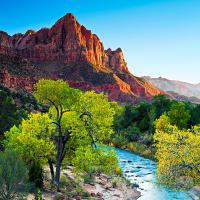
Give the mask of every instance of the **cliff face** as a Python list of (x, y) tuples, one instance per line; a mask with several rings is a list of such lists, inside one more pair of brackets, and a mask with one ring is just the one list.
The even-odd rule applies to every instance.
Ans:
[(0, 52), (18, 55), (28, 59), (33, 62), (37, 63), (49, 61), (58, 61), (62, 62), (67, 65), (73, 64), (79, 62), (88, 62), (96, 66), (103, 67), (110, 67), (114, 69), (119, 70), (128, 71), (123, 55), (122, 50), (118, 49), (115, 51), (110, 50), (105, 51), (103, 45), (97, 36), (83, 26), (80, 25), (72, 14), (68, 14), (57, 21), (55, 25), (51, 29), (43, 28), (37, 32), (29, 30), (24, 34), (17, 34), (11, 37), (5, 33), (1, 32), (0, 35)]
[[(142, 99), (150, 99), (152, 96), (163, 92), (152, 85), (143, 79), (138, 78), (132, 75), (129, 71), (122, 52), (123, 51), (119, 48), (113, 52), (111, 49), (105, 50), (103, 45), (97, 36), (83, 26), (79, 24), (72, 14), (68, 14), (59, 20), (50, 29), (44, 28), (36, 32), (31, 30), (28, 31), (24, 34), (17, 34), (10, 36), (4, 32), (0, 32), (0, 67), (1, 71), (0, 76), (0, 81), (11, 87), (24, 87), (25, 89), (32, 90), (34, 83), (41, 78), (46, 78), (57, 79), (61, 78), (67, 81), (71, 86), (79, 88), (83, 90), (90, 90), (92, 89), (98, 92), (105, 92), (109, 94), (110, 99), (120, 101), (118, 102), (134, 103)], [(16, 61), (18, 64), (16, 67)]]

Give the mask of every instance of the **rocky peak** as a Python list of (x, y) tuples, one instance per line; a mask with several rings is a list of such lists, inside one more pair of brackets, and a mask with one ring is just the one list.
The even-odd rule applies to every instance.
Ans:
[(109, 47), (109, 49), (105, 51), (107, 56), (108, 56), (108, 58), (109, 64), (108, 62), (109, 67), (110, 67), (116, 71), (127, 72), (128, 72), (128, 69), (126, 61), (125, 61), (123, 53), (121, 48), (119, 48), (114, 51), (112, 51)]
[[(84, 26), (79, 24), (75, 17), (70, 13), (60, 19), (50, 28), (43, 28), (38, 31), (29, 30), (24, 34), (19, 33), (11, 36), (4, 32), (0, 32), (0, 68), (2, 72), (0, 75), (0, 81), (11, 87), (23, 87), (28, 90), (31, 90), (34, 83), (41, 78), (57, 79), (61, 78), (67, 81), (72, 87), (76, 87), (85, 90), (94, 90), (98, 92), (106, 92), (112, 100), (116, 100), (120, 102), (126, 102), (133, 103), (141, 99), (150, 99), (154, 95), (162, 92), (150, 84), (140, 80), (139, 78), (133, 76), (129, 71), (121, 48), (114, 50), (111, 49), (105, 50), (103, 45), (99, 38)], [(27, 73), (22, 77), (21, 75), (25, 70)], [(32, 70), (33, 66), (37, 71)], [(25, 63), (21, 61), (26, 61)]]
[(10, 38), (10, 37), (6, 32), (2, 31), (0, 31), (0, 48), (6, 46), (4, 47), (9, 46)]
[(43, 28), (36, 32), (32, 30), (28, 30), (25, 34), (16, 34), (12, 37), (7, 34), (3, 32), (0, 32), (0, 51), (15, 51), (19, 55), (28, 59), (34, 62), (40, 63), (50, 61), (57, 61), (62, 62), (67, 65), (72, 64), (79, 62), (86, 62), (99, 67), (100, 69), (106, 67), (113, 70), (118, 71), (127, 72), (128, 70), (121, 47), (114, 51), (110, 50), (105, 51), (103, 45), (98, 36), (92, 33), (91, 30), (86, 29), (82, 24), (81, 26), (73, 15), (74, 14), (69, 13), (57, 21), (50, 29), (46, 28)]

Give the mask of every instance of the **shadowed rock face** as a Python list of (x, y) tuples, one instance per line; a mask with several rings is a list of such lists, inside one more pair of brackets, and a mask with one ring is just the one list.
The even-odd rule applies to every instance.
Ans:
[(115, 100), (119, 102), (129, 103), (133, 104), (141, 100), (149, 100), (152, 96), (163, 92), (152, 85), (143, 79), (133, 76), (129, 71), (122, 52), (123, 51), (119, 48), (113, 52), (111, 49), (105, 50), (103, 45), (97, 36), (83, 26), (79, 24), (72, 14), (67, 14), (56, 22), (50, 29), (44, 28), (36, 32), (32, 30), (28, 30), (25, 34), (17, 34), (10, 36), (4, 32), (0, 32), (0, 67), (1, 71), (0, 76), (0, 81), (11, 87), (21, 87), (31, 91), (35, 82), (41, 78), (61, 79), (61, 78), (68, 82), (71, 86), (79, 88), (83, 90), (94, 90), (98, 92), (107, 92), (111, 100)]

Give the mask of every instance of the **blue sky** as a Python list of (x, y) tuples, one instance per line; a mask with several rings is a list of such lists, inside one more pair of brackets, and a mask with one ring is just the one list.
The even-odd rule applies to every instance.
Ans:
[(84, 25), (98, 35), (106, 48), (110, 47), (113, 49), (120, 47), (123, 49), (125, 57), (131, 72), (138, 76), (147, 75), (155, 77), (162, 76), (167, 78), (185, 81), (193, 83), (200, 83), (200, 0), (36, 0), (32, 1), (22, 0), (1, 0), (0, 25), (0, 29), (11, 34), (19, 32), (24, 32), (28, 29), (38, 30), (42, 27), (50, 27), (61, 17), (69, 12), (73, 13), (80, 23)]

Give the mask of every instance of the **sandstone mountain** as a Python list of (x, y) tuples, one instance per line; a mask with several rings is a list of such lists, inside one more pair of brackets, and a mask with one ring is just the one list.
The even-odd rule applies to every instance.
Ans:
[(180, 95), (183, 95), (187, 97), (195, 97), (200, 99), (200, 85), (198, 84), (192, 84), (180, 81), (175, 80), (171, 80), (164, 78), (161, 77), (157, 78), (153, 78), (146, 76), (145, 79), (150, 82), (157, 87), (165, 91), (170, 92), (174, 92)]
[(83, 26), (79, 24), (75, 17), (71, 14), (67, 14), (56, 22), (51, 28), (43, 28), (38, 31), (29, 30), (24, 34), (19, 33), (11, 36), (1, 30), (0, 35), (0, 82), (11, 88), (23, 88), (32, 92), (34, 83), (41, 78), (58, 79), (62, 79), (68, 82), (70, 86), (84, 90), (94, 90), (97, 92), (103, 92), (107, 93), (110, 99), (123, 103), (133, 104), (143, 100), (149, 100), (156, 94), (164, 93), (163, 91), (155, 87), (143, 78), (138, 78), (130, 73), (124, 58), (122, 50), (119, 48), (114, 51), (110, 49), (106, 50), (97, 35), (93, 34)]

